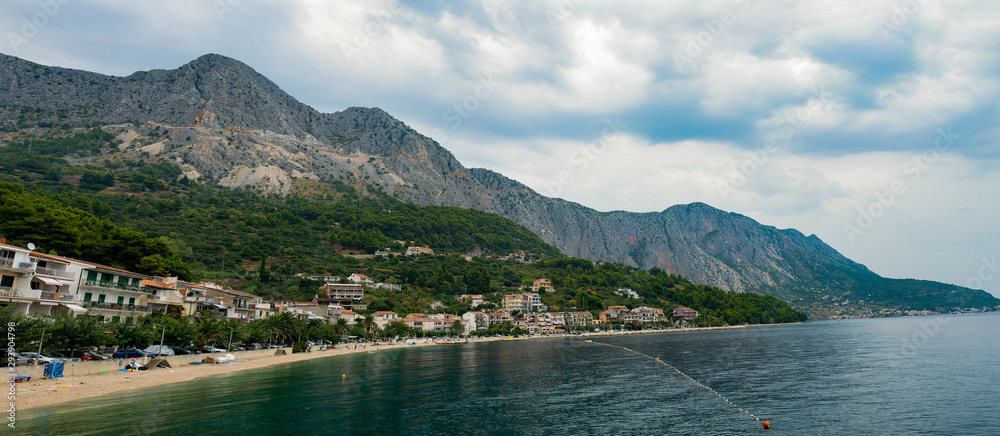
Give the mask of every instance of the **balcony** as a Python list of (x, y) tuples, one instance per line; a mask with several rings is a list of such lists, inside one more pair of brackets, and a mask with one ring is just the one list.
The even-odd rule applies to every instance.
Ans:
[(4, 286), (0, 286), (0, 297), (18, 297), (18, 292), (17, 290), (10, 287)]
[(30, 262), (17, 262), (12, 258), (0, 258), (0, 267), (5, 268), (11, 269), (26, 270), (33, 270), (37, 264)]
[(185, 302), (193, 302), (213, 304), (223, 304), (223, 299), (219, 297), (203, 297), (199, 296), (197, 297), (185, 297)]
[(123, 285), (116, 282), (106, 281), (85, 281), (83, 286), (88, 287), (93, 287), (125, 291), (139, 293), (147, 293), (142, 290), (141, 286)]
[(73, 294), (68, 294), (59, 293), (58, 298), (57, 297), (57, 292), (51, 291), (38, 291), (38, 298), (44, 300), (56, 300), (66, 302), (73, 302), (77, 300), (77, 296)]
[(48, 268), (38, 267), (35, 270), (36, 274), (46, 275), (61, 278), (69, 279), (73, 279), (74, 275), (68, 271), (52, 269)]
[(148, 303), (153, 304), (175, 305), (179, 305), (184, 302), (178, 298), (170, 298), (159, 296), (153, 296), (148, 299)]
[(85, 301), (80, 304), (85, 308), (89, 308), (124, 311), (133, 311), (148, 312), (148, 306), (142, 306), (122, 304), (103, 302)]

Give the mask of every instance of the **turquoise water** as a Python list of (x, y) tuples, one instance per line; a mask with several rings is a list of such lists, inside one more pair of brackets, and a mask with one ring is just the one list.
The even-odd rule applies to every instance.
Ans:
[(18, 413), (18, 433), (45, 434), (521, 434), (763, 434), (762, 426), (737, 409), (742, 408), (774, 424), (770, 434), (1000, 434), (1000, 314), (970, 315), (825, 322), (731, 330), (593, 338), (658, 357), (727, 397), (734, 406), (654, 360), (615, 348), (569, 339), (514, 341), (417, 348), (332, 357), (228, 374), (181, 384), (89, 399)]

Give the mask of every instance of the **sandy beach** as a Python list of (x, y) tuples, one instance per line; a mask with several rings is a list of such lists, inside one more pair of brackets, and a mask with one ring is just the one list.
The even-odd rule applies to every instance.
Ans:
[[(90, 397), (187, 381), (209, 376), (319, 358), (363, 352), (448, 344), (456, 342), (426, 340), (420, 341), (415, 345), (406, 345), (402, 341), (396, 344), (374, 346), (370, 344), (356, 349), (351, 345), (340, 345), (336, 348), (306, 353), (290, 354), (279, 356), (266, 356), (248, 360), (216, 365), (178, 365), (172, 368), (162, 368), (133, 372), (112, 372), (95, 374), (68, 376), (56, 379), (33, 379), (29, 382), (16, 384), (16, 409), (20, 411)], [(504, 340), (519, 340), (572, 337), (576, 338), (641, 334), (733, 329), (740, 329), (748, 326), (728, 326), (724, 327), (693, 328), (660, 330), (590, 332), (578, 335), (564, 335), (540, 337), (489, 337), (469, 340), (470, 343)]]
[(376, 346), (372, 345), (356, 349), (343, 345), (335, 349), (305, 353), (290, 354), (290, 348), (287, 355), (262, 357), (249, 360), (215, 365), (180, 365), (170, 368), (157, 368), (145, 371), (129, 372), (112, 372), (96, 374), (70, 376), (54, 379), (33, 379), (29, 382), (16, 384), (16, 407), (18, 411), (101, 395), (187, 381), (209, 376), (237, 371), (339, 355), (397, 348), (436, 345), (436, 343), (430, 341), (414, 345), (397, 344)]

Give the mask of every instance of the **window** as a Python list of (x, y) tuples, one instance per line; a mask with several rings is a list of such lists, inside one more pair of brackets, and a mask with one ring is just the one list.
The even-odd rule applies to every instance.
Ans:
[(104, 303), (106, 298), (105, 294), (99, 294), (98, 298), (98, 302), (100, 303)]
[(90, 292), (86, 292), (84, 295), (84, 300), (82, 301), (88, 302), (92, 300), (92, 293)]
[(124, 302), (124, 297), (122, 296), (118, 296), (117, 299), (117, 304), (122, 305)]
[(98, 281), (97, 280), (97, 274), (99, 274), (95, 271), (87, 271), (87, 281), (92, 282)]
[(135, 298), (133, 297), (129, 299), (129, 303), (127, 304), (134, 306), (135, 304)]
[(7, 275), (3, 275), (0, 279), (0, 286), (5, 287), (12, 287), (13, 285), (14, 280), (14, 276)]

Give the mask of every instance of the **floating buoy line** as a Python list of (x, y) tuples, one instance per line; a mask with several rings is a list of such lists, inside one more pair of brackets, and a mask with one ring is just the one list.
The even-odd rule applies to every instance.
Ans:
[(654, 357), (622, 346), (587, 340), (586, 343), (593, 343), (621, 349), (632, 353), (652, 359), (661, 364), (675, 371), (682, 376), (686, 378), (698, 386), (707, 390), (715, 394), (727, 404), (738, 410), (742, 413), (762, 424), (765, 430), (770, 430), (770, 421), (763, 421), (758, 417), (751, 413), (749, 411), (734, 404), (727, 398), (717, 391), (710, 387), (698, 381), (671, 365), (660, 359), (660, 357)]

